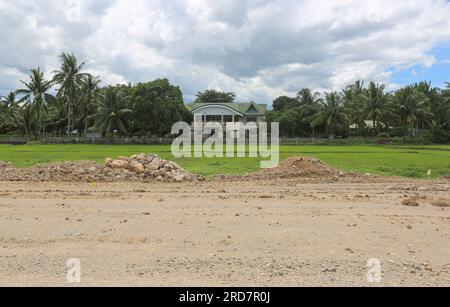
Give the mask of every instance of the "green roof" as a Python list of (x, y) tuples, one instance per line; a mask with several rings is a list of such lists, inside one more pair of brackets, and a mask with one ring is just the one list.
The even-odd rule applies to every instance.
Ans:
[(250, 103), (194, 103), (186, 105), (188, 109), (192, 112), (201, 107), (208, 106), (224, 106), (232, 109), (246, 116), (264, 116), (267, 109), (267, 104), (259, 104), (252, 102)]

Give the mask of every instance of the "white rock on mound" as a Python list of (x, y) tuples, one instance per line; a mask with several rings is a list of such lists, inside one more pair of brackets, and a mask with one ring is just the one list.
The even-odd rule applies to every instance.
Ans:
[(111, 168), (116, 169), (127, 169), (129, 166), (129, 162), (128, 162), (124, 160), (114, 160), (110, 165)]

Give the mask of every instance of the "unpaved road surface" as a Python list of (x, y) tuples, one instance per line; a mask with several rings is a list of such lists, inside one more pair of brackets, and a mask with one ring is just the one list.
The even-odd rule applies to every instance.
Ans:
[[(81, 286), (384, 286), (450, 286), (450, 208), (444, 206), (450, 201), (450, 180), (443, 180), (430, 182), (399, 179), (385, 179), (367, 183), (348, 183), (310, 184), (292, 179), (259, 181), (211, 181), (196, 183), (98, 183), (26, 183), (0, 182), (0, 286), (70, 286), (66, 280), (66, 262), (72, 258), (79, 258), (81, 265)], [(367, 281), (367, 261), (372, 258), (381, 260), (382, 280), (378, 285)], [(401, 206), (402, 201), (415, 196), (420, 207)], [(442, 206), (436, 207), (431, 204), (440, 198)]]

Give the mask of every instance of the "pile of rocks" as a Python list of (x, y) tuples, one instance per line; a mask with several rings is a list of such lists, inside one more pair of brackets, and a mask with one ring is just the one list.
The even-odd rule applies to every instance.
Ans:
[(152, 154), (140, 154), (130, 157), (120, 157), (116, 159), (107, 158), (103, 164), (87, 161), (68, 162), (60, 163), (44, 164), (25, 169), (18, 169), (8, 162), (0, 162), (0, 181), (40, 181), (83, 182), (119, 182), (128, 181), (151, 182), (157, 181), (162, 182), (178, 182), (201, 181), (205, 179), (201, 176), (195, 175), (185, 170), (174, 162), (161, 159), (158, 155)]
[(114, 159), (109, 158), (105, 159), (105, 166), (112, 169), (119, 170), (127, 170), (133, 173), (138, 174), (145, 178), (151, 178), (160, 181), (178, 182), (199, 180), (202, 178), (186, 171), (175, 162), (161, 159), (158, 155), (152, 154), (143, 154), (136, 155), (129, 157), (121, 157)]

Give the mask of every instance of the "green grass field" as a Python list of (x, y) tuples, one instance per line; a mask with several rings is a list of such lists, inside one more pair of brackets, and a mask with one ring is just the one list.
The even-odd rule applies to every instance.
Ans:
[[(399, 176), (419, 178), (427, 178), (427, 171), (431, 169), (433, 178), (450, 175), (450, 145), (420, 146), (415, 145), (407, 146), (378, 146), (374, 145), (344, 146), (294, 145), (296, 146), (281, 146), (280, 151), (281, 160), (294, 156), (309, 156), (318, 158), (334, 166), (343, 170), (364, 173), (370, 173), (390, 176), (394, 175)], [(176, 160), (180, 165), (193, 172), (208, 176), (216, 174), (243, 174), (259, 170), (259, 158), (220, 158), (216, 159), (200, 158), (191, 158), (173, 159), (169, 146), (137, 145), (23, 145), (19, 146), (7, 145), (0, 145), (0, 160), (13, 162), (17, 167), (29, 167), (36, 164), (60, 161), (91, 160), (101, 162), (107, 157), (128, 156), (142, 152), (159, 154), (162, 158)]]

